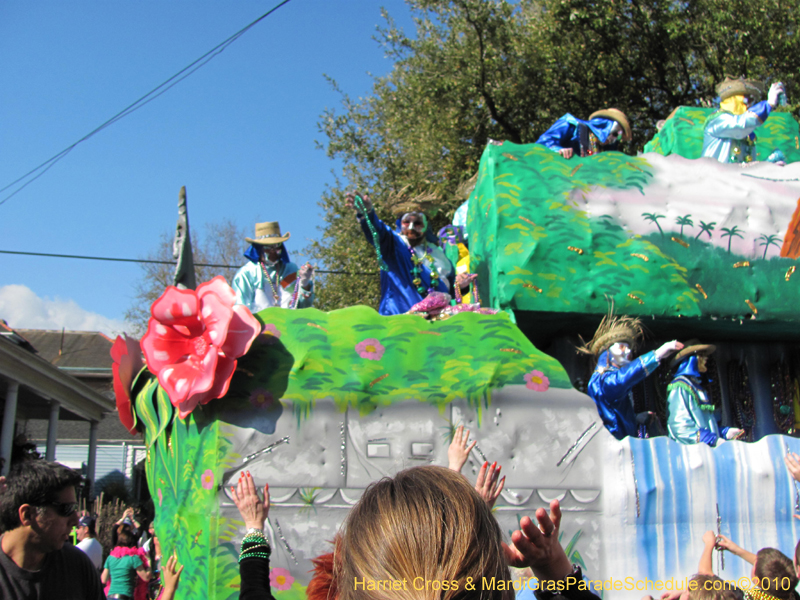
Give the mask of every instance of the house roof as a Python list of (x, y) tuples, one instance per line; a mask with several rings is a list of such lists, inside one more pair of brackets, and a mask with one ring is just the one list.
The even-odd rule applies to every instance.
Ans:
[(16, 333), (21, 336), (31, 344), (39, 356), (57, 367), (78, 377), (90, 375), (111, 377), (111, 369), (112, 363), (110, 352), (113, 342), (110, 338), (99, 332), (66, 331), (50, 330), (16, 329)]

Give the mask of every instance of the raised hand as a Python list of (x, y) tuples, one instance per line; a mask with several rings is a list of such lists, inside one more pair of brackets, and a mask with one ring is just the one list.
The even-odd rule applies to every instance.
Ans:
[(538, 522), (538, 526), (534, 524), (529, 517), (523, 517), (520, 523), (521, 529), (513, 532), (511, 537), (513, 545), (509, 546), (503, 543), (504, 551), (509, 565), (519, 568), (530, 567), (535, 575), (540, 581), (547, 580), (562, 580), (572, 572), (572, 566), (558, 540), (561, 517), (560, 506), (558, 500), (553, 500), (550, 504), (550, 515), (542, 508), (537, 509), (535, 515)]
[(264, 491), (264, 501), (260, 499), (251, 475), (249, 471), (241, 474), (238, 483), (235, 487), (231, 485), (231, 496), (239, 511), (248, 529), (253, 528), (263, 530), (264, 523), (268, 515), (269, 507), (269, 495), (268, 484), (265, 484)]
[(491, 509), (504, 488), (505, 478), (499, 479), (501, 468), (496, 462), (491, 465), (486, 460), (479, 472), (475, 489)]
[(373, 205), (368, 195), (364, 194), (361, 194), (357, 192), (348, 192), (345, 196), (345, 206), (348, 208), (353, 209), (360, 212), (360, 208), (356, 206), (355, 201), (355, 197), (358, 196), (360, 197), (364, 205), (364, 209), (368, 212), (373, 209)]
[(477, 440), (473, 441), (471, 445), (467, 446), (469, 435), (469, 430), (464, 431), (464, 426), (460, 425), (456, 429), (454, 433), (453, 439), (448, 449), (448, 468), (457, 472), (460, 472), (467, 460), (470, 452), (475, 447)]

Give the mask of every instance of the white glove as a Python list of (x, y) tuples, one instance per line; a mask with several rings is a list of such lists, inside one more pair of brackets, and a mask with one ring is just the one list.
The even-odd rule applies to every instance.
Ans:
[(781, 93), (785, 93), (784, 85), (780, 82), (777, 82), (772, 84), (769, 90), (768, 95), (768, 102), (773, 109), (778, 105), (779, 100), (779, 96)]
[(301, 267), (299, 271), (299, 279), (302, 287), (308, 289), (313, 278), (314, 274), (314, 267), (307, 263)]
[(743, 431), (744, 430), (737, 428), (733, 427), (729, 427), (725, 434), (725, 438), (728, 440), (736, 439)]
[(676, 340), (674, 340), (664, 344), (655, 351), (655, 357), (659, 362), (671, 354), (683, 348), (684, 346), (682, 343)]

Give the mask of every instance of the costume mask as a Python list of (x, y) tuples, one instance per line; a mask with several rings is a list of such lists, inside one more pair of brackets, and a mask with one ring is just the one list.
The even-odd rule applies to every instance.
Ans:
[(631, 362), (631, 350), (629, 344), (625, 342), (616, 342), (610, 346), (608, 351), (611, 358), (611, 362), (615, 365), (619, 367), (625, 366)]
[(412, 212), (404, 214), (401, 220), (401, 231), (404, 233), (412, 228), (420, 234), (424, 232), (427, 226), (427, 220), (424, 214), (419, 212)]
[(749, 104), (749, 98), (743, 95), (734, 95), (720, 102), (720, 108), (735, 115), (739, 115), (743, 114), (747, 111)]

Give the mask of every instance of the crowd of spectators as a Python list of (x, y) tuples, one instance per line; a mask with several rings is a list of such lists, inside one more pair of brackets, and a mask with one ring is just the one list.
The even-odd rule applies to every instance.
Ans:
[[(551, 501), (549, 509), (537, 508), (533, 519), (524, 516), (506, 544), (491, 509), (505, 487), (500, 465), (483, 460), (474, 487), (460, 473), (475, 446), (462, 426), (454, 430), (448, 453), (448, 468), (432, 466), (410, 468), (371, 484), (353, 508), (332, 543), (331, 552), (314, 560), (315, 571), (307, 590), (308, 600), (340, 600), (406, 598), (454, 600), (475, 595), (490, 600), (522, 600), (532, 594), (539, 600), (593, 600), (599, 597), (583, 583), (581, 568), (571, 563), (559, 541), (562, 515), (558, 500)], [(162, 551), (151, 527), (145, 528), (128, 510), (115, 525), (115, 546), (98, 572), (102, 549), (96, 539), (94, 519), (88, 515), (79, 517), (75, 486), (81, 482), (81, 474), (60, 464), (38, 460), (25, 463), (25, 469), (13, 469), (8, 479), (0, 479), (0, 597), (12, 600), (39, 598), (134, 600), (173, 600), (182, 570), (174, 554), (160, 567), (160, 587), (154, 595), (147, 584), (155, 572), (155, 553)], [(799, 574), (800, 543), (795, 547), (792, 559), (773, 547), (750, 552), (725, 536), (707, 530), (696, 574), (687, 579), (687, 588), (663, 593), (661, 600), (800, 600), (796, 590)], [(274, 600), (270, 587), (270, 543), (263, 530), (270, 508), (268, 484), (260, 495), (249, 472), (244, 472), (230, 492), (246, 528), (239, 559), (242, 600)], [(713, 553), (726, 551), (752, 565), (750, 587), (720, 579), (713, 571)], [(535, 583), (523, 585), (516, 595), (509, 567), (524, 569)], [(789, 452), (784, 459), (790, 474), (800, 483), (800, 456)], [(73, 527), (77, 530), (79, 545), (68, 544)], [(485, 581), (506, 582), (486, 590)]]

